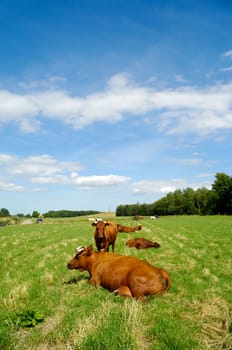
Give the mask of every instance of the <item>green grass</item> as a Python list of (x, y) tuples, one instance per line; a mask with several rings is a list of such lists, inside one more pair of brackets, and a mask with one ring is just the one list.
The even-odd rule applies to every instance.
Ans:
[[(232, 241), (232, 217), (212, 217), (163, 217), (157, 220), (144, 219), (140, 221), (143, 227), (142, 231), (129, 234), (119, 233), (116, 243), (116, 253), (135, 256), (148, 261), (155, 266), (163, 267), (170, 272), (172, 280), (172, 288), (161, 297), (149, 296), (144, 304), (132, 299), (123, 299), (102, 288), (97, 289), (88, 284), (88, 272), (69, 271), (66, 266), (75, 253), (75, 246), (94, 244), (93, 235), (93, 228), (84, 217), (73, 219), (52, 220), (45, 219), (43, 224), (19, 225), (0, 227), (0, 264), (1, 268), (0, 283), (0, 350), (60, 350), (73, 349), (152, 350), (232, 349), (232, 324), (231, 315), (232, 295), (231, 291), (232, 281), (231, 275), (232, 265), (231, 261)], [(125, 244), (128, 239), (134, 237), (144, 237), (161, 243), (161, 249), (136, 250), (127, 248)], [(134, 226), (139, 223), (129, 218), (113, 218), (114, 222)]]

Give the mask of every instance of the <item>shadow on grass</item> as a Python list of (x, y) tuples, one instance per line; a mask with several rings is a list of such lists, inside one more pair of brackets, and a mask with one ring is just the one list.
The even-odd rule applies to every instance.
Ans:
[(64, 284), (69, 284), (67, 285), (72, 284), (76, 284), (80, 282), (82, 280), (89, 280), (89, 277), (81, 275), (76, 278), (73, 278), (69, 280), (64, 282)]

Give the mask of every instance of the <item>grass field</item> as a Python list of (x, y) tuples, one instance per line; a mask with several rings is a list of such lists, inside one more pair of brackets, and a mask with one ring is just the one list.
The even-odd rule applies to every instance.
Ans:
[[(147, 298), (144, 304), (133, 299), (123, 299), (101, 288), (97, 289), (88, 284), (88, 272), (69, 271), (66, 266), (68, 261), (74, 256), (76, 246), (94, 244), (93, 235), (93, 228), (84, 217), (67, 220), (45, 220), (42, 224), (20, 225), (0, 227), (0, 259), (1, 265), (0, 288), (0, 350), (7, 350), (44, 350), (99, 349), (158, 350), (171, 349), (175, 350), (202, 349), (232, 349), (232, 323), (231, 319), (232, 293), (232, 217), (212, 217), (163, 217), (156, 220), (144, 219), (139, 222), (126, 218), (113, 218), (114, 222), (134, 226), (141, 222), (143, 227), (142, 231), (129, 234), (119, 233), (116, 243), (116, 253), (135, 256), (146, 260), (156, 266), (165, 268), (171, 273), (172, 287), (167, 293), (159, 297), (152, 296)], [(127, 239), (140, 236), (159, 242), (162, 248), (142, 250), (130, 249), (125, 246)]]

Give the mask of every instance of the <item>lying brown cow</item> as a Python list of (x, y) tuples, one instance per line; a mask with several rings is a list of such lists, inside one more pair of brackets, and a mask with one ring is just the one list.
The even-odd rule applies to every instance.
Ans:
[(160, 246), (160, 244), (156, 242), (153, 242), (143, 238), (134, 238), (136, 239), (131, 239), (126, 242), (126, 245), (131, 248), (131, 247), (135, 247), (136, 249), (151, 248), (149, 247), (159, 248)]
[(169, 289), (171, 283), (169, 274), (166, 270), (155, 267), (144, 261), (130, 256), (125, 256), (113, 253), (99, 252), (93, 252), (93, 248), (91, 245), (86, 248), (82, 247), (77, 248), (77, 253), (73, 259), (68, 263), (67, 267), (70, 269), (76, 269), (82, 272), (86, 270), (90, 273), (90, 283), (97, 287), (101, 286), (121, 296), (128, 297), (134, 297), (144, 302), (144, 296), (153, 294), (160, 295)]
[(117, 228), (118, 232), (126, 232), (126, 233), (138, 231), (142, 229), (142, 226), (140, 225), (134, 227), (124, 226), (123, 226), (119, 224), (117, 224)]
[(138, 215), (136, 215), (132, 218), (135, 220), (143, 219), (145, 217)]
[(99, 221), (97, 222), (92, 223), (92, 226), (95, 226), (94, 238), (98, 251), (102, 251), (100, 250), (103, 249), (108, 252), (109, 251), (109, 247), (111, 244), (112, 250), (114, 253), (115, 241), (117, 237), (117, 226), (114, 222), (110, 221), (106, 222), (102, 221)]

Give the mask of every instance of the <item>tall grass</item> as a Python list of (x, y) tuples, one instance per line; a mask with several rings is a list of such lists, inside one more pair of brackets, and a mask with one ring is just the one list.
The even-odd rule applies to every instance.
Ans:
[[(116, 243), (116, 253), (135, 256), (148, 261), (155, 266), (166, 268), (171, 274), (172, 288), (161, 297), (150, 296), (144, 304), (132, 299), (123, 299), (101, 288), (97, 289), (88, 284), (88, 272), (69, 271), (65, 265), (75, 255), (75, 246), (94, 244), (93, 229), (86, 218), (67, 220), (46, 220), (41, 224), (7, 226), (0, 228), (0, 257), (1, 265), (0, 288), (0, 350), (30, 350), (115, 349), (129, 350), (202, 349), (232, 349), (232, 334), (231, 311), (232, 300), (231, 285), (232, 217), (186, 217), (163, 217), (157, 220), (142, 219), (140, 223), (144, 226), (141, 231), (129, 234), (119, 233)], [(128, 238), (142, 237), (160, 242), (162, 248), (142, 250), (130, 249), (125, 245)], [(43, 322), (36, 323), (33, 327), (25, 328), (19, 316), (28, 311), (36, 312), (43, 316)], [(129, 218), (113, 218), (118, 223), (135, 226), (135, 222)]]

